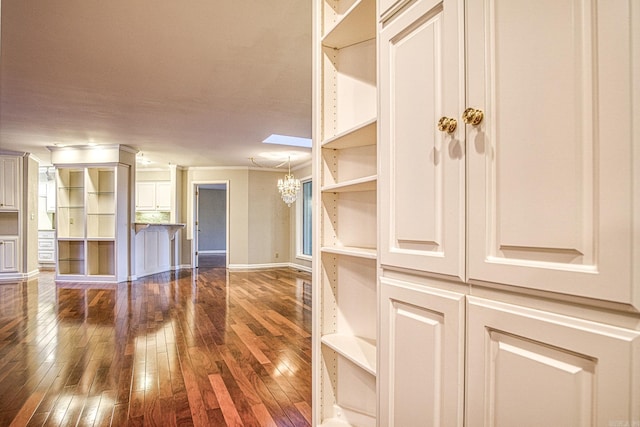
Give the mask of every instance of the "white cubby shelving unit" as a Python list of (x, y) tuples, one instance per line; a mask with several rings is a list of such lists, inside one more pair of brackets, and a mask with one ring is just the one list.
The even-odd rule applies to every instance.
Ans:
[(72, 151), (72, 156), (64, 151), (52, 150), (54, 159), (66, 161), (70, 158), (75, 162), (66, 164), (56, 164), (57, 196), (56, 235), (57, 249), (57, 261), (56, 280), (64, 282), (103, 282), (112, 283), (124, 281), (129, 277), (129, 268), (132, 195), (131, 188), (131, 161), (135, 161), (135, 151), (123, 146), (113, 146), (110, 150), (104, 147), (99, 149), (114, 162), (96, 164), (82, 162), (91, 159), (96, 155), (90, 148)]
[(377, 136), (376, 41), (376, 2), (371, 0), (317, 0), (314, 5), (314, 107), (314, 195), (315, 199), (314, 296), (314, 363), (314, 426), (376, 425), (376, 401), (377, 267)]

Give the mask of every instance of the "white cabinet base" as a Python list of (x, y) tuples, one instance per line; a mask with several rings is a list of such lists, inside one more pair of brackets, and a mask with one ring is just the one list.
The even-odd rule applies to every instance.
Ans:
[(169, 226), (159, 225), (154, 225), (140, 230), (136, 233), (135, 249), (135, 278), (139, 278), (154, 274), (171, 270), (172, 266), (170, 253), (173, 234)]
[(632, 425), (639, 422), (640, 382), (640, 332), (479, 298), (468, 297), (468, 337), (467, 418), (468, 426), (502, 425), (532, 425), (558, 426), (581, 425)]
[(392, 279), (380, 277), (380, 357), (379, 366), (380, 398), (380, 425), (401, 427), (406, 426), (463, 426), (465, 295)]

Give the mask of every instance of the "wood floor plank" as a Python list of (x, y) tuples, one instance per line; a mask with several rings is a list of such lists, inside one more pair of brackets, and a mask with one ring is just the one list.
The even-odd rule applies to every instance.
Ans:
[(36, 280), (0, 285), (0, 426), (122, 426), (225, 426), (229, 425), (294, 427), (311, 425), (311, 322), (309, 297), (310, 275), (285, 268), (260, 271), (230, 272), (223, 268), (203, 268), (153, 275), (134, 282), (111, 285), (76, 283), (55, 284), (51, 272), (43, 272)]
[(310, 405), (307, 401), (303, 401), (301, 402), (297, 402), (294, 404), (298, 410), (303, 416), (310, 426), (311, 424), (312, 426), (312, 409)]
[(220, 404), (221, 411), (228, 426), (233, 427), (244, 425), (233, 401), (220, 374), (213, 374), (208, 376), (212, 386), (212, 387)]
[(262, 403), (251, 406), (251, 408), (254, 413), (258, 419), (261, 427), (277, 427), (277, 425), (270, 414), (266, 406)]

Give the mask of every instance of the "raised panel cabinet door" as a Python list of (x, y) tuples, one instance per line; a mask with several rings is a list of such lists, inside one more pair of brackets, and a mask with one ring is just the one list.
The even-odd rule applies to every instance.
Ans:
[(380, 281), (380, 326), (378, 376), (380, 425), (401, 427), (410, 426), (463, 426), (464, 371), (465, 295), (427, 287), (393, 279), (382, 277)]
[(0, 157), (0, 210), (17, 210), (19, 206), (19, 164), (20, 158), (16, 157)]
[(481, 426), (605, 426), (620, 425), (631, 426), (640, 423), (640, 332), (475, 297), (468, 297), (467, 320), (467, 423), (468, 427)]
[(14, 272), (18, 271), (18, 238), (5, 238), (0, 240), (0, 273)]
[(171, 211), (171, 182), (156, 182), (156, 204), (155, 209), (162, 211)]
[(381, 225), (380, 258), (382, 266), (396, 266), (464, 278), (464, 126), (460, 124), (459, 113), (463, 105), (460, 88), (461, 75), (460, 70), (461, 47), (459, 41), (459, 20), (458, 1), (419, 0), (382, 27), (379, 38), (380, 48), (379, 80), (380, 114), (379, 118), (381, 191), (380, 198)]
[(630, 17), (631, 1), (567, 0), (467, 0), (466, 5), (467, 107), (482, 110), (485, 118), (477, 125), (467, 125), (468, 187), (468, 276), (470, 280), (505, 284), (640, 306), (640, 292), (634, 291), (631, 277), (633, 228), (632, 181), (632, 109), (631, 24), (637, 25)]
[(50, 180), (45, 183), (46, 189), (46, 212), (55, 212), (56, 208), (56, 189), (55, 180)]
[(136, 185), (136, 210), (140, 211), (144, 211), (155, 210), (156, 208), (155, 182), (138, 182)]

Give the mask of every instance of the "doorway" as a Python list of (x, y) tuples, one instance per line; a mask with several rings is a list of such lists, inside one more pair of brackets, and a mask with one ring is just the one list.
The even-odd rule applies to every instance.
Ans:
[(228, 182), (217, 182), (195, 185), (194, 234), (194, 267), (199, 268), (218, 268), (228, 268), (229, 236), (228, 228), (229, 218)]

